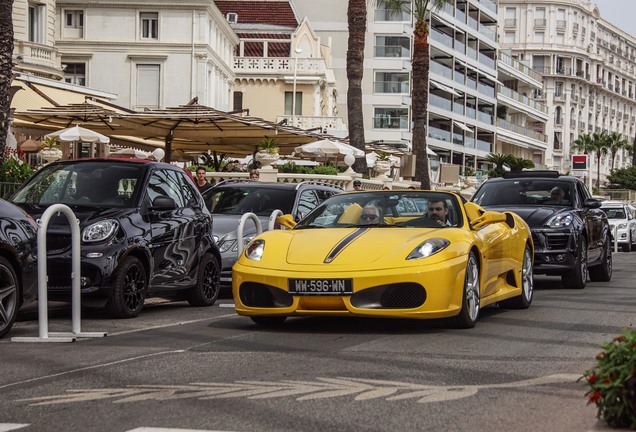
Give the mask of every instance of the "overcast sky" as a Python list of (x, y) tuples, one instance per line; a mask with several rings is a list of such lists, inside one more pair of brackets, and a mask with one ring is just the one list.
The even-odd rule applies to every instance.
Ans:
[(636, 37), (636, 0), (592, 0), (599, 8), (602, 18), (606, 20), (635, 37)]

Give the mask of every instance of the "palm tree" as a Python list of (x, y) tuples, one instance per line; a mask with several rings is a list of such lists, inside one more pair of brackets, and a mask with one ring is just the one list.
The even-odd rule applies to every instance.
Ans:
[(614, 169), (615, 158), (617, 153), (621, 150), (626, 148), (629, 145), (627, 141), (623, 139), (621, 134), (617, 132), (614, 132), (607, 137), (607, 144), (609, 149), (611, 161), (610, 170)]
[(388, 10), (397, 13), (407, 12), (412, 13), (415, 21), (412, 59), (411, 98), (412, 104), (411, 108), (413, 125), (412, 132), (412, 146), (416, 161), (415, 180), (420, 182), (420, 187), (425, 190), (431, 188), (427, 149), (427, 113), (430, 58), (428, 37), (429, 33), (429, 25), (427, 21), (428, 9), (437, 10), (441, 8), (446, 4), (446, 0), (413, 0), (411, 5), (411, 0), (376, 0)]
[(10, 91), (12, 76), (12, 58), (14, 46), (14, 33), (12, 19), (12, 12), (13, 0), (0, 0), (0, 155), (3, 155), (7, 140), (9, 123), (8, 120), (10, 109)]
[(488, 171), (488, 177), (490, 178), (503, 176), (505, 171), (504, 166), (508, 161), (508, 155), (493, 153), (489, 153), (486, 158), (486, 161), (494, 165), (492, 169)]
[(519, 172), (526, 168), (534, 168), (535, 166), (534, 162), (530, 160), (524, 158), (518, 157), (511, 155), (507, 155), (507, 161), (504, 163), (510, 168), (511, 172)]
[(595, 157), (597, 165), (597, 178), (596, 187), (600, 190), (600, 169), (601, 157), (608, 154), (609, 150), (608, 139), (608, 135), (604, 132), (597, 133), (596, 132), (592, 134), (593, 140), (593, 148), (595, 153)]
[[(346, 69), (348, 82), (347, 103), (349, 130), (349, 144), (365, 152), (364, 123), (363, 119), (361, 82), (363, 77), (364, 65), (364, 53), (366, 30), (367, 11), (366, 0), (348, 0), (348, 28), (349, 32)], [(367, 167), (366, 158), (357, 158), (352, 168), (359, 173), (367, 173)]]
[[(578, 151), (582, 151), (584, 155), (588, 155), (594, 151), (593, 144), (594, 139), (591, 134), (587, 133), (583, 133), (576, 138), (573, 142), (571, 146), (571, 150)], [(589, 156), (588, 158), (588, 165), (589, 163)], [(591, 179), (590, 182), (591, 185)]]

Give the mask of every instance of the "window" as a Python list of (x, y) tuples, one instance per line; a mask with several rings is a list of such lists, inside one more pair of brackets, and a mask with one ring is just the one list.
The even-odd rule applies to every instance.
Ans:
[(385, 9), (383, 5), (377, 4), (375, 11), (375, 15), (374, 17), (375, 21), (384, 21), (403, 22), (407, 22), (411, 20), (411, 13), (410, 4), (404, 4), (402, 7), (402, 11), (398, 13)]
[(534, 23), (535, 27), (545, 27), (546, 25), (546, 8), (544, 7), (537, 7), (535, 10), (535, 18)]
[(160, 66), (158, 65), (139, 64), (137, 67), (137, 95), (136, 93), (137, 101), (136, 106), (140, 107), (159, 108), (160, 80)]
[(555, 110), (555, 124), (558, 125), (562, 125), (563, 123), (562, 108), (560, 107), (556, 107)]
[(296, 92), (296, 97), (295, 106), (293, 108), (293, 103), (292, 96), (293, 92), (285, 92), (285, 115), (292, 115), (292, 110), (295, 108), (295, 112), (293, 115), (302, 115), (302, 92)]
[(401, 93), (408, 94), (410, 90), (409, 82), (410, 78), (408, 72), (377, 72), (376, 70), (375, 74), (374, 89), (375, 93)]
[(516, 32), (512, 31), (506, 31), (505, 33), (504, 42), (507, 44), (514, 44), (516, 41)]
[(175, 200), (177, 207), (181, 208), (186, 207), (187, 203), (183, 193), (183, 184), (181, 183), (177, 172), (170, 170), (156, 170), (150, 178), (147, 189), (148, 197), (151, 202), (158, 196), (166, 196)]
[(405, 57), (410, 58), (410, 38), (401, 36), (376, 36), (375, 51), (375, 57)]
[(565, 43), (565, 33), (557, 33), (556, 37), (556, 41), (555, 42), (560, 45), (564, 45)]
[(560, 97), (563, 96), (563, 82), (558, 81), (558, 82), (555, 83), (555, 96), (556, 96)]
[(64, 78), (65, 82), (77, 85), (84, 86), (86, 85), (86, 67), (85, 63), (66, 63), (63, 65), (64, 73)]
[(141, 30), (141, 39), (158, 39), (158, 12), (140, 12)]
[(243, 92), (239, 91), (235, 91), (233, 94), (233, 110), (242, 110), (243, 108)]
[(80, 29), (83, 28), (83, 23), (84, 19), (82, 10), (66, 10), (65, 13), (65, 26), (69, 28), (76, 28)]
[(505, 12), (505, 23), (504, 21), (505, 26), (513, 27), (516, 26), (516, 7), (506, 7)]
[(231, 23), (237, 23), (238, 17), (239, 16), (235, 13), (231, 12), (229, 13), (227, 13), (226, 17), (228, 22)]
[(374, 109), (374, 128), (379, 129), (409, 129), (408, 112), (408, 108), (381, 108), (379, 107)]
[(32, 4), (30, 3), (28, 7), (28, 40), (31, 42), (43, 44), (44, 43), (46, 10), (45, 5), (37, 4)]
[(537, 43), (544, 43), (545, 41), (545, 32), (535, 32), (535, 38), (534, 42)]

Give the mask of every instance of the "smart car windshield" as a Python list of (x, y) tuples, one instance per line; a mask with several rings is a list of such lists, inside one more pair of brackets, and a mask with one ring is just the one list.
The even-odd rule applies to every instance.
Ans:
[(440, 228), (458, 226), (463, 224), (456, 197), (447, 193), (402, 191), (404, 192), (377, 192), (342, 194), (334, 196), (324, 202), (297, 224), (295, 229), (347, 227), (395, 227)]
[(513, 205), (554, 205), (569, 206), (573, 205), (571, 186), (568, 182), (540, 179), (524, 179), (526, 178), (507, 181), (499, 181), (487, 182), (483, 184), (471, 200), (472, 201), (482, 206)]
[(38, 206), (44, 206), (59, 203), (78, 206), (113, 207), (126, 207), (132, 205), (132, 198), (136, 191), (136, 187), (143, 174), (143, 164), (108, 164), (101, 162), (86, 161), (81, 163), (61, 164), (43, 168), (12, 198), (12, 202), (19, 204), (26, 204)]

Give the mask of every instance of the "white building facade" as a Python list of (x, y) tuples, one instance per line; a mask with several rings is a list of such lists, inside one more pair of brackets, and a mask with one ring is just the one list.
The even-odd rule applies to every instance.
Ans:
[(160, 0), (148, 1), (133, 1), (115, 0), (107, 2), (65, 0), (57, 2), (55, 13), (55, 43), (65, 80), (70, 83), (88, 86), (117, 94), (116, 104), (136, 110), (171, 107), (185, 104), (196, 97), (200, 104), (227, 111), (231, 108), (235, 75), (232, 68), (234, 48), (238, 45), (239, 39), (211, 0), (189, 0), (176, 2)]
[[(511, 50), (511, 57), (530, 65), (532, 69), (544, 76), (543, 89), (535, 93), (535, 98), (548, 106), (551, 119), (547, 124), (545, 133), (549, 139), (545, 162), (548, 167), (564, 172), (571, 170), (572, 143), (583, 133), (605, 132), (609, 134), (619, 132), (625, 140), (632, 143), (636, 130), (636, 78), (634, 71), (636, 60), (636, 39), (603, 19), (597, 7), (587, 0), (499, 0), (499, 38), (502, 47)], [(631, 164), (631, 158), (623, 151), (616, 156), (614, 169)], [(601, 165), (601, 184), (610, 170), (610, 157), (603, 157)], [(596, 178), (596, 164), (592, 164), (592, 178)]]

